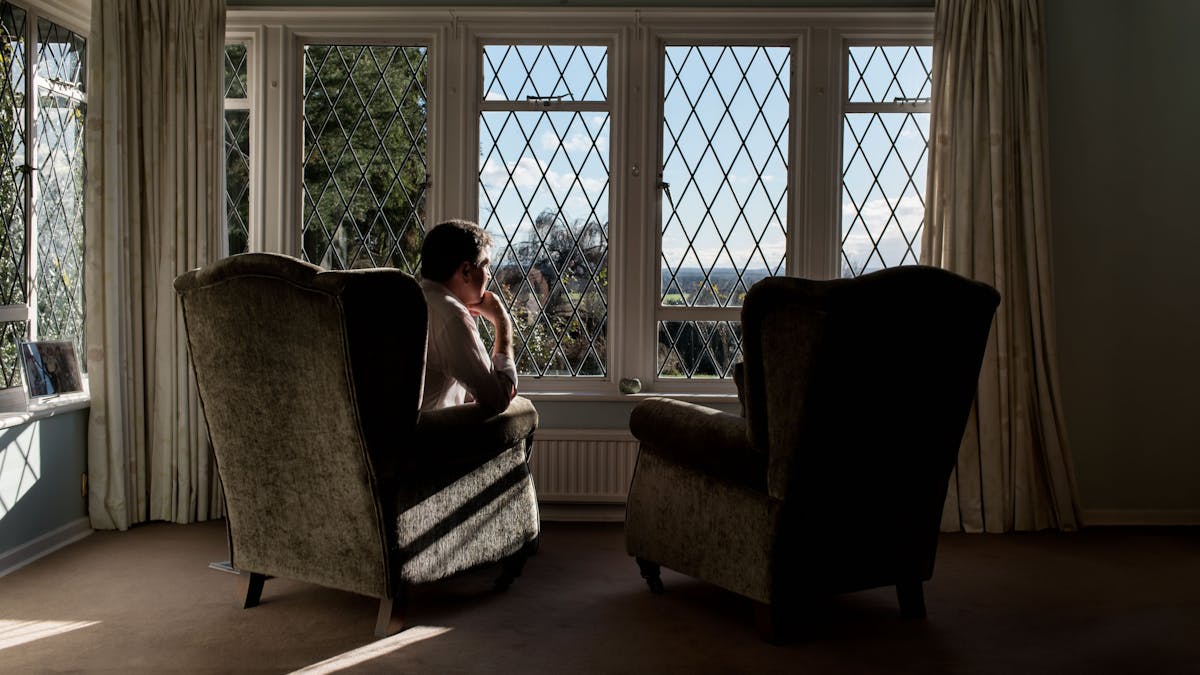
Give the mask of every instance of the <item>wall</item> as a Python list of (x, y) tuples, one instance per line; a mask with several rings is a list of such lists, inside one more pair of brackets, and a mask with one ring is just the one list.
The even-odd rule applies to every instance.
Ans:
[(1200, 223), (1196, 199), (1200, 186), (1200, 136), (1195, 113), (1200, 107), (1200, 43), (1194, 33), (1200, 22), (1200, 3), (1169, 0), (1049, 0), (1045, 3), (1048, 65), (1054, 263), (1062, 392), (1082, 502), (1090, 522), (1138, 520), (1200, 523), (1200, 298)]
[(86, 470), (86, 439), (88, 412), (87, 408), (62, 413), (46, 418), (0, 430), (0, 530), (0, 575), (13, 563), (26, 556), (9, 556), (17, 549), (44, 536), (63, 529), (89, 531), (80, 520), (87, 517), (86, 499), (81, 495), (81, 476)]

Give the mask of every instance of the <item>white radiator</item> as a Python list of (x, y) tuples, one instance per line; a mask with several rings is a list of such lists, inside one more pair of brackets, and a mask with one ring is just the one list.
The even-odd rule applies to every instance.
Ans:
[(624, 504), (632, 477), (639, 443), (626, 431), (544, 429), (535, 432), (533, 450), (530, 464), (533, 474), (539, 502), (551, 504)]

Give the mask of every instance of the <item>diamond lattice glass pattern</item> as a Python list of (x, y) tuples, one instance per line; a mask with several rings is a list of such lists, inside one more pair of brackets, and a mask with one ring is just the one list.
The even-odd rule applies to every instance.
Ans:
[[(514, 345), (519, 372), (539, 376), (553, 375), (600, 376), (607, 371), (609, 178), (609, 115), (602, 112), (549, 112), (495, 111), (482, 113), (480, 126), (481, 158), (479, 211), (481, 223), (494, 238), (492, 289), (508, 307), (514, 323)], [(483, 322), (489, 341), (491, 326)]]
[[(26, 230), (26, 173), (25, 116), (26, 102), (25, 39), (26, 15), (23, 9), (4, 2), (0, 7), (0, 110), (0, 148), (6, 170), (0, 173), (0, 218), (3, 224), (3, 231), (0, 235), (0, 306), (26, 303), (27, 298), (25, 268)], [(12, 371), (13, 364), (5, 360), (1, 366), (6, 374)]]
[(483, 48), (483, 67), (484, 99), (491, 101), (512, 101), (545, 98), (567, 101), (603, 101), (607, 99), (608, 48), (603, 46), (571, 45), (488, 45)]
[(225, 154), (225, 213), (229, 255), (248, 251), (249, 185), (248, 175), (249, 169), (249, 132), (250, 110), (226, 110), (224, 114)]
[(932, 47), (927, 45), (881, 46), (850, 46), (847, 53), (848, 63), (848, 101), (853, 103), (866, 102), (894, 102), (898, 100), (928, 99), (931, 89)]
[(0, 323), (0, 389), (21, 386), (21, 367), (19, 357), (19, 343), (28, 339), (28, 326), (26, 321)]
[(707, 378), (722, 378), (729, 377), (733, 364), (741, 354), (741, 323), (736, 321), (659, 321), (658, 326), (658, 351), (659, 375), (663, 377)]
[[(914, 264), (919, 261), (921, 232), (925, 215), (926, 166), (929, 130), (929, 114), (925, 112), (905, 112), (899, 109), (895, 112), (849, 112), (844, 115), (843, 147), (841, 276), (848, 277), (903, 264)], [(848, 56), (852, 73), (858, 73), (858, 84), (850, 92), (874, 92), (870, 96), (879, 100), (893, 95), (907, 98), (927, 96), (931, 86), (929, 69), (931, 46), (905, 47), (852, 47)]]
[(226, 45), (224, 55), (225, 87), (224, 98), (247, 98), (247, 45), (240, 43)]
[(225, 178), (225, 217), (228, 254), (242, 253), (248, 251), (249, 187), (249, 141), (250, 111), (246, 105), (230, 105), (230, 99), (243, 103), (248, 94), (247, 87), (247, 46), (241, 42), (225, 45), (225, 88), (226, 108), (224, 116)]
[(81, 351), (83, 334), (83, 281), (85, 100), (83, 90), (85, 43), (81, 37), (60, 26), (41, 20), (39, 24), (38, 62), (38, 104), (36, 112), (36, 132), (37, 192), (34, 200), (37, 223), (37, 331), (39, 339), (75, 340), (77, 350)]
[(790, 50), (782, 47), (687, 46), (667, 48), (663, 112), (663, 180), (667, 185), (662, 203), (662, 302), (666, 305), (707, 306), (739, 306), (748, 287), (762, 277), (780, 273), (785, 263)]
[(427, 143), (427, 51), (424, 47), (310, 45), (305, 48), (303, 257), (330, 270), (380, 266), (395, 267), (416, 274), (424, 228)]
[[(786, 262), (787, 173), (788, 169), (790, 48), (783, 47), (747, 46), (670, 46), (665, 49), (663, 120), (661, 303), (666, 306), (740, 306), (748, 288), (762, 277), (783, 273)], [(664, 377), (725, 376), (741, 345), (725, 322), (665, 322), (659, 328), (659, 375)], [(724, 353), (725, 345), (732, 345), (733, 352)]]

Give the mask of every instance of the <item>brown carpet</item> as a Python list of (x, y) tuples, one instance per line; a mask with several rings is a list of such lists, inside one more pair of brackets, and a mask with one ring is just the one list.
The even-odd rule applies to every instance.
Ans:
[(751, 603), (739, 597), (665, 570), (666, 595), (650, 595), (624, 550), (620, 525), (548, 523), (540, 550), (507, 594), (492, 593), (493, 569), (418, 588), (409, 613), (418, 627), (377, 643), (372, 637), (376, 600), (286, 580), (268, 580), (261, 606), (246, 611), (234, 607), (236, 578), (206, 565), (225, 556), (223, 522), (187, 526), (151, 524), (123, 533), (101, 532), (0, 579), (0, 672), (288, 672), (337, 658), (317, 672), (504, 673), (879, 673), (1200, 673), (1200, 529), (1092, 529), (1073, 534), (943, 535), (934, 580), (926, 585), (928, 620), (900, 620), (893, 591), (885, 589), (841, 596), (813, 608), (787, 646), (765, 645), (755, 633)]

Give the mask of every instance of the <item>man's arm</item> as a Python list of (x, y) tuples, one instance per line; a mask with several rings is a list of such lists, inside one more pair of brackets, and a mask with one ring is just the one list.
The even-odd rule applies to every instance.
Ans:
[(471, 316), (462, 316), (462, 322), (453, 321), (457, 325), (447, 328), (458, 335), (446, 336), (452, 344), (461, 346), (454, 349), (460, 353), (462, 357), (448, 359), (448, 374), (461, 383), (474, 397), (480, 407), (495, 413), (505, 410), (516, 393), (517, 376), (513, 357), (512, 330), (511, 321), (497, 298), (489, 291), (480, 304), (467, 308), (472, 315), (482, 316), (494, 325), (495, 339), (490, 360)]
[(480, 303), (467, 308), (474, 315), (481, 316), (493, 325), (495, 334), (492, 352), (493, 357), (500, 355), (506, 356), (510, 363), (514, 357), (512, 337), (512, 324), (509, 315), (494, 293), (486, 290)]

